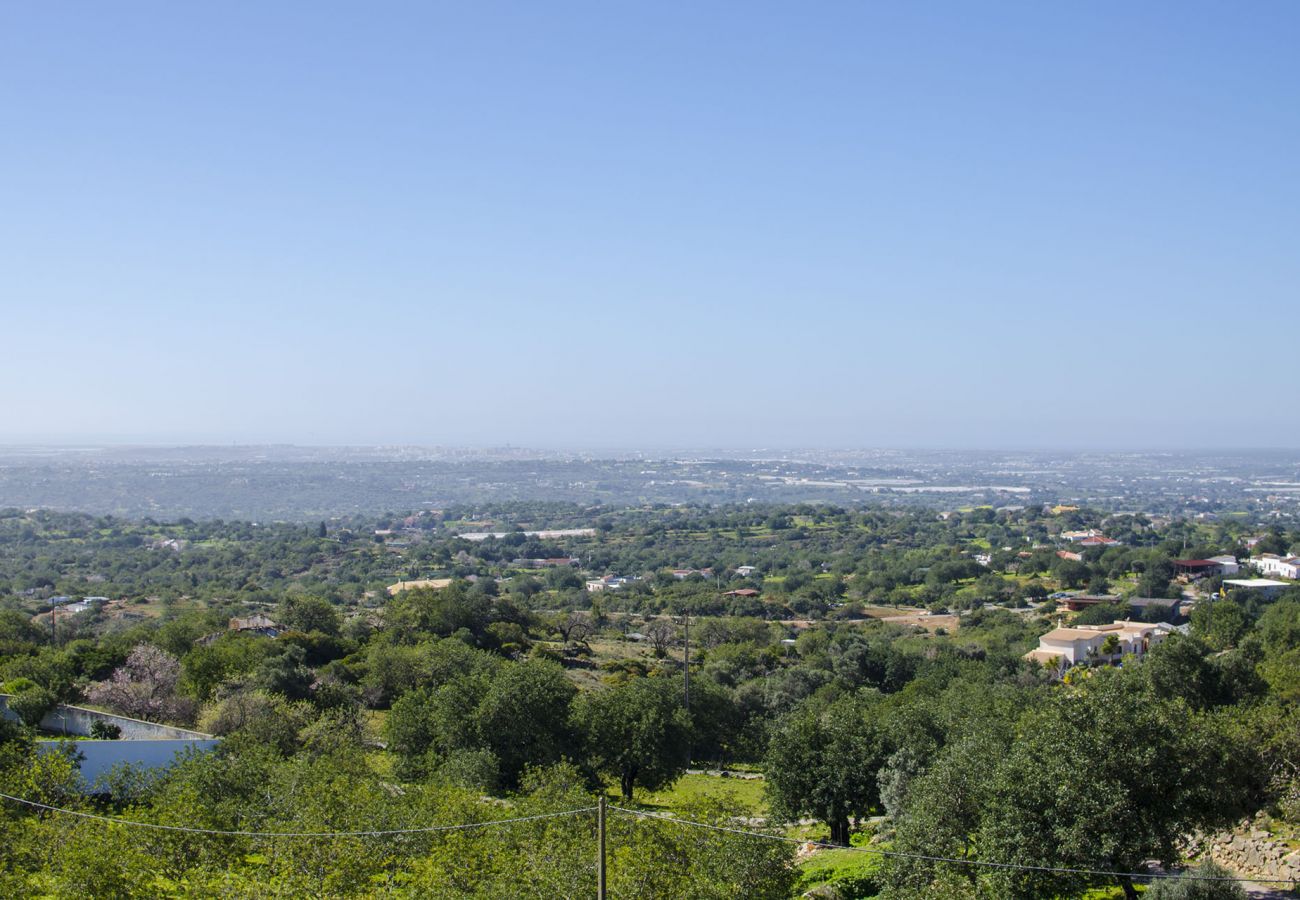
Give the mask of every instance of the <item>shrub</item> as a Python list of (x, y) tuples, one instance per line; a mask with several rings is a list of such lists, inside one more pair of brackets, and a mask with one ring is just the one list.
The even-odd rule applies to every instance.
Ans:
[(1231, 881), (1205, 881), (1195, 880), (1188, 875), (1203, 878), (1232, 878), (1232, 873), (1211, 861), (1207, 861), (1176, 879), (1162, 879), (1151, 885), (1145, 894), (1146, 900), (1246, 900), (1247, 895), (1239, 883)]
[(113, 723), (102, 720), (95, 720), (90, 727), (90, 736), (95, 739), (102, 740), (115, 740), (120, 739), (122, 731), (120, 727)]
[(434, 778), (442, 782), (478, 791), (491, 792), (498, 788), (500, 763), (495, 754), (485, 749), (464, 749), (452, 751), (434, 768)]
[(39, 686), (34, 685), (18, 692), (11, 696), (8, 701), (9, 708), (29, 727), (36, 727), (57, 702), (56, 696), (48, 690)]

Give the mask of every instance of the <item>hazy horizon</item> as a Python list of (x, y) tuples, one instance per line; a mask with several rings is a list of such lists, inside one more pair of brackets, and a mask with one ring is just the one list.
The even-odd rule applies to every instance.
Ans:
[(1074, 446), (1034, 445), (822, 445), (802, 443), (756, 445), (623, 443), (561, 444), (511, 442), (478, 444), (401, 442), (339, 442), (200, 440), (122, 440), (89, 436), (82, 439), (10, 440), (0, 437), (0, 455), (8, 451), (92, 452), (96, 451), (221, 450), (281, 449), (311, 451), (406, 451), (433, 450), (468, 454), (501, 452), (594, 455), (695, 453), (700, 454), (820, 453), (824, 454), (883, 453), (1019, 454), (1108, 455), (1142, 454), (1205, 455), (1300, 454), (1300, 446), (1236, 446), (1086, 445)]
[(629, 447), (1197, 448), (1300, 447), (1293, 323), (1300, 275), (1300, 6), (1291, 3), (877, 4), (667, 6), (660, 4), (231, 4), (207, 7), (76, 3), (12, 5), (0, 12), (0, 94), (11, 139), (0, 145), (0, 258), (6, 309), (0, 369), (0, 442)]

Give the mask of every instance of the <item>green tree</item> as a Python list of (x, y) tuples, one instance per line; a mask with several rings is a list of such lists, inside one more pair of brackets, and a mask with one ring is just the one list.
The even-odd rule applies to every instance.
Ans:
[(429, 636), (448, 637), (463, 629), (472, 636), (481, 635), (490, 619), (491, 605), (490, 598), (482, 590), (468, 590), (464, 582), (456, 581), (444, 589), (418, 588), (402, 592), (388, 605), (385, 624), (406, 642), (413, 643)]
[(976, 839), (995, 784), (995, 771), (1011, 740), (1010, 729), (991, 719), (981, 719), (979, 726), (944, 748), (928, 770), (911, 785), (902, 813), (896, 818), (894, 849), (914, 856), (888, 858), (884, 874), (890, 897), (904, 898), (922, 895), (934, 885), (950, 882), (974, 891), (974, 871), (968, 866), (936, 862), (919, 857), (938, 856), (959, 859), (974, 857)]
[(576, 746), (570, 722), (570, 704), (578, 691), (557, 664), (533, 660), (504, 667), (483, 696), (474, 714), (474, 725), (482, 745), (493, 752), (499, 761), (502, 784), (509, 789), (515, 787), (526, 766), (547, 766), (574, 755)]
[(289, 595), (282, 600), (277, 610), (277, 621), (286, 629), (307, 633), (316, 632), (336, 637), (340, 632), (341, 622), (338, 612), (330, 602), (320, 597), (300, 595)]
[(1193, 635), (1204, 641), (1213, 649), (1222, 650), (1235, 646), (1251, 627), (1251, 622), (1244, 609), (1234, 601), (1225, 599), (1213, 601), (1198, 602), (1191, 615), (1191, 628)]
[(616, 779), (623, 799), (630, 802), (636, 786), (652, 790), (670, 783), (680, 776), (687, 766), (692, 737), (690, 716), (682, 706), (680, 687), (676, 680), (636, 677), (617, 685), (594, 690), (580, 695), (574, 706), (574, 723), (581, 734), (587, 758), (595, 769)]
[(1218, 704), (1220, 700), (1220, 687), (1216, 671), (1207, 658), (1210, 649), (1201, 641), (1180, 635), (1172, 635), (1151, 649), (1145, 658), (1140, 671), (1149, 691), (1161, 702), (1180, 699), (1194, 709), (1206, 709)]
[[(1026, 865), (1137, 871), (1145, 859), (1176, 860), (1179, 839), (1195, 829), (1214, 827), (1232, 820), (1244, 795), (1235, 781), (1232, 744), (1177, 702), (1154, 702), (1137, 677), (1120, 670), (1102, 670), (1079, 687), (1059, 689), (1043, 708), (1029, 712), (1019, 726), (1020, 735), (998, 768), (978, 839), (981, 859)], [(992, 892), (1004, 896), (1052, 896), (1079, 891), (1089, 884), (1086, 876), (997, 869), (982, 876)], [(1130, 880), (1120, 878), (1127, 897), (1138, 896)]]
[(1137, 592), (1139, 596), (1162, 598), (1177, 597), (1182, 593), (1178, 585), (1172, 582), (1174, 575), (1174, 566), (1168, 557), (1161, 556), (1144, 564), (1145, 567), (1140, 577)]
[(1091, 574), (1091, 570), (1086, 564), (1076, 560), (1058, 559), (1052, 568), (1055, 576), (1063, 587), (1070, 589), (1077, 588), (1086, 583)]
[(815, 698), (806, 702), (782, 720), (773, 732), (765, 762), (766, 784), (774, 815), (792, 818), (810, 814), (829, 825), (832, 843), (848, 844), (851, 818), (867, 815), (879, 802), (878, 771), (886, 761), (886, 746), (877, 726), (879, 697), (874, 690), (866, 689), (825, 704)]
[(1279, 656), (1289, 651), (1300, 647), (1300, 601), (1285, 599), (1272, 604), (1265, 610), (1260, 618), (1257, 626), (1260, 639), (1266, 653), (1271, 656)]
[(694, 737), (693, 754), (695, 758), (717, 760), (721, 766), (737, 752), (742, 741), (742, 734), (746, 721), (744, 713), (730, 690), (709, 678), (693, 678), (690, 687), (690, 713)]
[(266, 639), (228, 631), (212, 642), (195, 646), (182, 659), (181, 687), (191, 696), (201, 701), (209, 700), (219, 687), (254, 671), (273, 648), (274, 643)]
[[(434, 773), (453, 753), (484, 750), (478, 718), (478, 711), (483, 698), (491, 692), (496, 669), (477, 669), (459, 673), (435, 687), (422, 687), (409, 691), (394, 703), (385, 724), (390, 749), (398, 756), (398, 774), (405, 778), (422, 778)], [(496, 727), (500, 720), (494, 716), (493, 739), (508, 749), (509, 738), (498, 734)], [(504, 711), (506, 704), (502, 704), (493, 708)], [(514, 727), (525, 727), (523, 722), (515, 722)]]
[(16, 610), (8, 609), (0, 609), (0, 657), (7, 657), (29, 652), (48, 639), (46, 632), (33, 623), (30, 617)]
[(292, 644), (284, 645), (280, 653), (266, 658), (254, 673), (253, 681), (259, 687), (267, 691), (281, 695), (291, 700), (305, 699), (310, 696), (315, 674), (305, 663), (306, 654), (302, 647)]
[(362, 683), (367, 701), (372, 707), (387, 708), (397, 699), (412, 688), (427, 684), (431, 676), (433, 643), (423, 643), (414, 646), (392, 643), (382, 640), (372, 640), (366, 650)]
[(1118, 637), (1114, 634), (1109, 634), (1103, 640), (1100, 650), (1101, 654), (1108, 657), (1112, 656), (1118, 653), (1120, 649), (1120, 642)]
[(57, 698), (51, 691), (32, 682), (28, 679), (18, 679), (7, 684), (7, 689), (13, 692), (7, 701), (8, 707), (27, 727), (36, 728), (42, 720), (57, 704)]
[(1090, 625), (1109, 624), (1125, 617), (1128, 611), (1122, 604), (1099, 603), (1086, 608), (1075, 617), (1074, 624), (1079, 625)]

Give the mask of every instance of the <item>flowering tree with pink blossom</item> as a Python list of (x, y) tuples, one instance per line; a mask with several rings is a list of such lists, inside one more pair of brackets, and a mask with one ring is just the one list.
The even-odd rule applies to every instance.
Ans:
[(154, 721), (190, 721), (194, 712), (194, 702), (176, 693), (181, 671), (180, 664), (176, 657), (153, 645), (143, 643), (136, 646), (124, 664), (113, 672), (109, 679), (93, 684), (88, 692), (88, 698), (91, 702), (109, 707), (129, 716)]

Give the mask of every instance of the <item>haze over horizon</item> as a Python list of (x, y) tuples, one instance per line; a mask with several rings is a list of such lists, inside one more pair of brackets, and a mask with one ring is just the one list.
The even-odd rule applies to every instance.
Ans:
[(261, 451), (326, 457), (353, 454), (378, 458), (419, 457), (421, 453), (483, 459), (508, 455), (521, 459), (566, 457), (598, 459), (637, 458), (668, 460), (675, 457), (774, 458), (863, 458), (918, 455), (988, 456), (1081, 457), (1165, 456), (1244, 458), (1261, 455), (1300, 463), (1300, 447), (1195, 446), (1076, 446), (914, 445), (874, 446), (790, 444), (747, 445), (603, 444), (523, 444), (508, 442), (497, 444), (415, 443), (316, 443), (289, 441), (268, 442), (160, 440), (102, 440), (90, 436), (83, 440), (0, 441), (0, 458), (73, 454), (108, 454), (121, 459), (192, 451), (219, 458), (225, 451), (241, 457)]
[(11, 5), (0, 12), (0, 95), (11, 140), (0, 143), (0, 263), (4, 284), (0, 443), (153, 443), (698, 448), (1203, 449), (1300, 447), (1293, 330), (1300, 273), (1300, 7), (1287, 3), (864, 5), (719, 4), (705, 8), (624, 5), (233, 4), (207, 8), (143, 3)]

